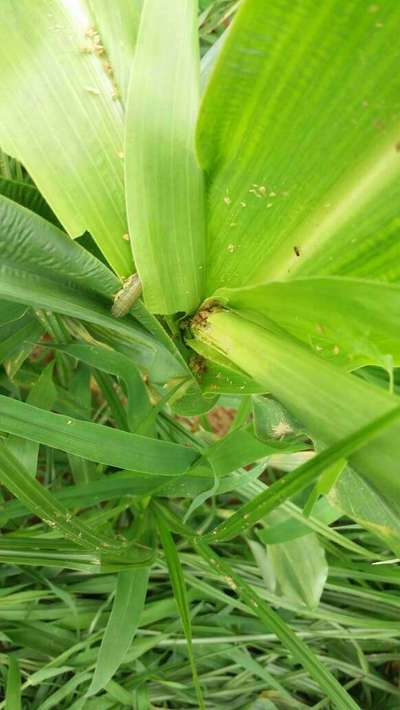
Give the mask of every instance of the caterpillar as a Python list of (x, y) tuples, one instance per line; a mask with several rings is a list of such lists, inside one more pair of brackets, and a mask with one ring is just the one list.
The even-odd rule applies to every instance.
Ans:
[(114, 317), (119, 318), (126, 315), (141, 295), (142, 291), (142, 285), (138, 274), (134, 273), (123, 282), (123, 286), (114, 296), (114, 301), (111, 312)]

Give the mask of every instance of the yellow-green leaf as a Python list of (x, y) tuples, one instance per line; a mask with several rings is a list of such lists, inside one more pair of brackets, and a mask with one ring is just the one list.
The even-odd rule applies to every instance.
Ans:
[(203, 99), (198, 128), (199, 156), (208, 176), (209, 211), (207, 289), (209, 294), (218, 286), (236, 287), (301, 274), (356, 274), (363, 277), (381, 275), (393, 280), (400, 276), (400, 252), (398, 206), (400, 194), (400, 87), (398, 30), (400, 21), (400, 6), (397, 0), (373, 3), (356, 0), (282, 0), (275, 2), (244, 0), (220, 52)]
[(86, 231), (90, 232), (112, 267), (121, 277), (131, 273), (133, 266), (129, 243), (123, 237), (127, 232), (124, 198), (123, 165), (123, 107), (116, 98), (114, 82), (105, 66), (107, 58), (85, 0), (68, 3), (58, 0), (18, 0), (3, 0), (1, 11), (0, 38), (0, 146), (23, 163), (57, 217), (71, 236), (76, 237)]
[(314, 277), (281, 282), (273, 282), (241, 289), (221, 289), (216, 292), (215, 297), (232, 308), (253, 313), (250, 317), (259, 321), (263, 317), (276, 323), (289, 333), (305, 343), (318, 355), (334, 364), (349, 370), (374, 363), (388, 369), (389, 364), (400, 365), (400, 334), (399, 323), (400, 301), (400, 287), (396, 284), (388, 284), (358, 279), (332, 277), (318, 278)]
[(143, 284), (145, 305), (153, 312), (163, 314), (194, 310), (201, 300), (205, 269), (203, 178), (195, 155), (194, 134), (199, 98), (199, 58), (197, 24), (197, 3), (193, 0), (161, 2), (157, 0), (146, 0), (143, 8), (128, 97), (126, 141), (126, 194), (129, 225), (136, 264)]

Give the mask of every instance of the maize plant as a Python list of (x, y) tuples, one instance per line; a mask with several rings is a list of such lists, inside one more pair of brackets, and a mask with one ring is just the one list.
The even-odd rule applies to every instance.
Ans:
[(0, 479), (1, 641), (3, 708), (247, 708), (251, 710), (313, 707), (390, 709), (399, 707), (398, 666), (399, 652), (400, 460), (400, 91), (399, 2), (358, 0), (204, 0), (2, 0), (0, 11)]

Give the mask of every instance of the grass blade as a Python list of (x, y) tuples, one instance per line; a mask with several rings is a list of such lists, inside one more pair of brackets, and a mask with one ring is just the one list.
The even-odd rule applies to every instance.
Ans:
[(185, 472), (198, 456), (197, 452), (181, 445), (141, 436), (102, 425), (83, 421), (62, 415), (51, 413), (0, 394), (0, 430), (38, 442), (107, 465), (161, 475), (177, 475)]
[[(135, 309), (145, 327), (141, 327), (130, 317), (116, 319), (110, 314), (112, 297), (118, 290), (121, 284), (117, 277), (100, 261), (89, 252), (73, 241), (63, 232), (33, 213), (0, 195), (0, 297), (5, 299), (80, 319), (105, 329), (126, 345), (134, 344), (133, 359), (149, 371), (153, 380), (163, 383), (170, 378), (191, 376), (183, 361), (175, 356), (175, 347), (168, 345), (169, 340), (165, 335), (161, 344), (159, 336), (148, 333), (156, 319), (142, 309)], [(159, 323), (157, 331), (163, 331)]]
[[(14, 320), (13, 322), (8, 322), (0, 326), (0, 362), (4, 363), (9, 376), (13, 377), (32, 350), (40, 339), (43, 333), (43, 328), (31, 311), (27, 309), (23, 316)], [(8, 307), (13, 305), (9, 302), (7, 302)]]
[(119, 377), (124, 380), (126, 387), (126, 391), (128, 400), (126, 410), (127, 419), (130, 431), (134, 432), (144, 418), (148, 415), (151, 410), (151, 406), (144, 382), (139, 372), (130, 359), (123, 354), (99, 345), (80, 343), (75, 343), (70, 345), (57, 348), (57, 350), (67, 354), (87, 364), (100, 370)]
[(291, 629), (282, 618), (261, 599), (256, 593), (233, 569), (202, 541), (197, 541), (195, 545), (197, 550), (206, 562), (211, 565), (215, 572), (224, 577), (229, 587), (240, 597), (268, 628), (274, 632), (283, 644), (319, 685), (339, 710), (360, 710), (358, 706), (335, 678), (322, 664), (313, 652)]
[(34, 271), (35, 275), (44, 279), (57, 279), (59, 286), (74, 287), (78, 290), (99, 294), (111, 299), (112, 294), (120, 288), (120, 281), (105, 265), (77, 243), (72, 241), (63, 231), (38, 215), (4, 196), (0, 196), (0, 246), (2, 258), (1, 266), (4, 270), (8, 266), (9, 270), (26, 268)]
[(116, 594), (111, 613), (102, 641), (94, 674), (91, 685), (88, 691), (88, 695), (94, 695), (107, 684), (121, 664), (130, 646), (135, 634), (145, 602), (149, 575), (149, 568), (122, 571), (118, 574), (117, 581)]
[[(92, 481), (77, 485), (64, 487), (54, 492), (53, 496), (58, 500), (71, 507), (85, 507), (99, 504), (103, 501), (108, 501), (126, 496), (134, 496), (143, 497), (158, 494), (163, 496), (176, 495), (192, 498), (208, 489), (213, 485), (214, 477), (210, 469), (200, 465), (194, 467), (184, 476), (161, 476), (150, 474), (144, 474), (137, 471), (122, 471), (115, 473), (109, 473), (98, 480)], [(0, 510), (0, 526), (8, 521), (26, 515), (26, 509), (16, 499), (5, 503)], [(239, 476), (238, 474), (227, 487), (229, 489), (234, 488)]]
[[(38, 380), (33, 386), (28, 394), (27, 401), (30, 404), (47, 410), (52, 408), (57, 398), (57, 391), (52, 379), (54, 362), (50, 362), (40, 375)], [(7, 440), (7, 448), (14, 454), (21, 464), (32, 476), (36, 476), (39, 448), (39, 444), (28, 440), (28, 439), (10, 435)]]
[(226, 521), (222, 523), (210, 534), (202, 539), (214, 542), (229, 539), (243, 532), (285, 501), (307, 487), (328, 468), (341, 459), (346, 459), (399, 419), (400, 415), (400, 407), (396, 407), (391, 411), (377, 418), (354, 433), (323, 451), (314, 458), (300, 466), (272, 484), (269, 488), (244, 505)]
[(0, 546), (0, 562), (7, 565), (17, 565), (33, 567), (53, 567), (81, 571), (85, 573), (94, 574), (114, 573), (123, 570), (145, 567), (153, 562), (155, 555), (145, 548), (136, 548), (136, 555), (117, 554), (110, 549), (107, 555), (100, 551), (77, 546), (60, 538), (52, 539), (41, 537), (24, 535), (14, 536), (2, 535)]
[(35, 479), (22, 467), (12, 453), (8, 449), (5, 441), (0, 439), (0, 482), (33, 513), (39, 517), (51, 527), (61, 532), (63, 536), (77, 544), (86, 548), (110, 552), (110, 550), (121, 551), (121, 543), (113, 540), (103, 535), (99, 535), (69, 512), (62, 504), (54, 498), (50, 492)]
[(191, 623), (189, 607), (185, 582), (183, 572), (175, 544), (164, 518), (163, 513), (156, 509), (156, 515), (159, 532), (169, 572), (171, 584), (179, 611), (183, 628), (187, 643), (187, 649), (192, 672), (194, 686), (199, 707), (203, 710), (205, 709), (202, 691), (199, 683), (195, 660), (193, 652)]
[(32, 184), (0, 177), (0, 194), (36, 213), (45, 219), (60, 227), (59, 222), (37, 188)]
[(21, 678), (17, 659), (13, 656), (9, 656), (8, 659), (7, 687), (6, 692), (5, 710), (21, 710)]

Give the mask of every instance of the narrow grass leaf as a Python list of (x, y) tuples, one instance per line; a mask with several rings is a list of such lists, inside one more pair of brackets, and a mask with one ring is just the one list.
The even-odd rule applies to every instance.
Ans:
[(391, 501), (386, 499), (374, 485), (362, 477), (352, 468), (347, 466), (328, 495), (328, 501), (335, 507), (338, 512), (347, 516), (354, 520), (361, 526), (369, 530), (382, 539), (389, 548), (394, 551), (396, 555), (400, 557), (400, 518)]
[(60, 538), (55, 540), (24, 535), (14, 536), (2, 535), (0, 543), (0, 562), (7, 565), (18, 565), (32, 567), (49, 567), (75, 570), (90, 574), (96, 574), (113, 573), (132, 568), (150, 565), (154, 559), (154, 555), (144, 548), (136, 548), (136, 555), (127, 554), (113, 555), (111, 550), (105, 555), (100, 551), (79, 547)]
[(22, 305), (5, 300), (0, 299), (0, 325), (2, 337), (2, 340), (4, 331), (7, 335), (7, 326), (11, 326), (17, 321), (21, 320), (24, 316), (28, 310), (28, 308)]
[(61, 226), (51, 209), (37, 188), (32, 184), (4, 178), (0, 176), (0, 194), (8, 198), (34, 212), (59, 227)]
[(193, 0), (170, 0), (167, 4), (155, 0), (146, 0), (143, 7), (136, 49), (131, 74), (127, 108), (125, 153), (126, 157), (126, 198), (130, 232), (136, 264), (143, 284), (145, 304), (152, 313), (172, 314), (178, 311), (190, 312), (200, 304), (203, 293), (205, 255), (203, 178), (195, 156), (194, 135), (199, 97), (199, 55), (197, 25), (197, 2)]
[(149, 691), (147, 685), (140, 685), (134, 692), (134, 701), (136, 704), (136, 710), (150, 710), (151, 706), (150, 704)]
[[(130, 346), (130, 355), (150, 372), (154, 381), (164, 383), (170, 378), (191, 376), (182, 358), (175, 357), (176, 349), (170, 344), (170, 340), (165, 334), (162, 343), (159, 337), (149, 334), (155, 319), (147, 314), (143, 328), (130, 317), (118, 319), (111, 316), (111, 298), (120, 289), (121, 282), (104, 264), (58, 229), (38, 216), (4, 197), (0, 196), (0, 298), (79, 319), (106, 330), (108, 336), (115, 337), (118, 345)], [(163, 331), (160, 325), (157, 332)]]
[(43, 328), (30, 309), (23, 314), (23, 316), (13, 321), (0, 326), (0, 362), (5, 362), (6, 368), (12, 378), (19, 368), (14, 365), (16, 360), (20, 366), (28, 356), (43, 333)]
[(130, 691), (125, 689), (121, 684), (113, 680), (110, 680), (105, 687), (105, 689), (108, 695), (120, 704), (120, 706), (132, 706), (132, 695)]
[(324, 471), (316, 482), (304, 505), (303, 509), (304, 515), (309, 516), (314, 510), (316, 504), (320, 496), (327, 496), (342, 474), (346, 466), (346, 460), (340, 458), (336, 463)]
[[(32, 405), (47, 410), (52, 409), (57, 397), (57, 391), (52, 379), (54, 363), (52, 362), (44, 368), (37, 381), (32, 387), (27, 398), (27, 402)], [(25, 468), (32, 476), (36, 476), (39, 444), (30, 440), (16, 436), (10, 435), (7, 440), (7, 447), (12, 454), (17, 458), (23, 468)]]
[[(115, 473), (110, 473), (98, 480), (94, 480), (78, 485), (71, 485), (54, 491), (53, 496), (58, 500), (71, 507), (78, 508), (96, 505), (104, 501), (109, 501), (126, 496), (137, 496), (141, 498), (155, 494), (179, 496), (191, 498), (207, 490), (212, 486), (214, 479), (211, 469), (196, 465), (184, 476), (170, 476), (147, 474), (136, 471), (122, 471)], [(11, 520), (26, 515), (27, 509), (19, 502), (14, 500), (6, 502), (0, 510), (0, 524), (5, 524), (7, 520)], [(234, 489), (244, 477), (240, 473), (230, 477), (224, 478), (219, 482), (223, 493), (225, 483), (227, 490)], [(260, 475), (260, 469), (256, 475)]]
[(212, 487), (208, 489), (197, 494), (197, 495), (191, 502), (187, 510), (183, 519), (183, 522), (186, 523), (192, 513), (205, 503), (209, 498), (215, 495), (219, 492), (219, 486), (220, 482), (218, 477), (214, 471), (214, 479)]
[(39, 278), (26, 268), (7, 269), (0, 264), (0, 297), (13, 300), (17, 303), (32, 305), (38, 309), (48, 309), (58, 314), (83, 321), (89, 325), (95, 336), (109, 339), (118, 348), (127, 351), (135, 363), (145, 368), (151, 375), (152, 381), (163, 382), (172, 378), (188, 379), (190, 375), (187, 368), (178, 360), (158, 341), (130, 318), (116, 319), (112, 316), (108, 307), (90, 294), (60, 284), (57, 279)]
[(145, 569), (119, 572), (117, 579), (116, 594), (110, 616), (104, 634), (100, 648), (94, 675), (87, 695), (93, 695), (106, 686), (123, 661), (134, 637), (145, 602), (148, 584), (149, 570)]
[(5, 710), (21, 710), (22, 706), (21, 691), (21, 677), (17, 657), (10, 655), (8, 657), (8, 665), (7, 682), (6, 693)]
[(314, 653), (292, 630), (281, 617), (260, 598), (257, 594), (231, 567), (226, 561), (221, 559), (204, 541), (199, 541), (194, 544), (198, 552), (214, 571), (223, 577), (227, 584), (248, 606), (267, 628), (275, 633), (285, 647), (292, 653), (294, 657), (320, 686), (336, 707), (340, 710), (358, 710), (358, 706), (332, 674), (320, 661)]
[(156, 509), (156, 515), (159, 532), (169, 572), (171, 584), (179, 611), (184, 632), (187, 643), (187, 649), (193, 677), (193, 682), (196, 694), (198, 704), (201, 709), (205, 708), (202, 691), (199, 681), (193, 652), (191, 623), (189, 606), (185, 581), (183, 572), (176, 548), (168, 526), (165, 521), (164, 516), (160, 509)]
[[(63, 704), (65, 699), (72, 694), (73, 697), (77, 690), (82, 684), (87, 682), (90, 678), (90, 673), (86, 671), (82, 671), (75, 674), (65, 682), (56, 690), (49, 695), (47, 697), (45, 701), (41, 703), (41, 710), (52, 710), (52, 708), (58, 708)], [(80, 693), (83, 693), (81, 689)]]
[(149, 414), (151, 407), (149, 399), (145, 385), (140, 373), (130, 359), (123, 354), (99, 345), (80, 343), (76, 343), (61, 347), (58, 347), (58, 351), (65, 353), (91, 366), (121, 378), (126, 384), (127, 403), (126, 412), (129, 428), (132, 432), (136, 430), (143, 418)]
[[(265, 681), (268, 687), (274, 688), (284, 698), (290, 703), (292, 698), (282, 683), (279, 682), (272, 673), (271, 673), (245, 650), (238, 648), (234, 648), (229, 651), (228, 659), (233, 660), (246, 670)], [(298, 705), (299, 709), (307, 707), (302, 703)]]
[(68, 452), (107, 465), (159, 475), (177, 475), (185, 472), (198, 456), (195, 450), (176, 444), (142, 436), (98, 424), (83, 421), (62, 415), (51, 413), (0, 394), (0, 430)]
[(57, 279), (60, 285), (73, 287), (89, 292), (97, 293), (109, 298), (120, 287), (120, 281), (105, 265), (77, 243), (70, 240), (65, 232), (33, 212), (5, 197), (0, 195), (0, 215), (1, 219), (0, 238), (0, 246), (2, 257), (2, 269), (21, 269), (25, 267), (32, 269), (37, 277), (42, 276), (47, 279)]
[(103, 535), (98, 534), (71, 514), (61, 503), (54, 498), (50, 492), (35, 479), (22, 467), (14, 456), (8, 449), (5, 441), (0, 439), (0, 482), (32, 512), (39, 517), (51, 527), (58, 530), (68, 539), (81, 546), (91, 549), (107, 551), (121, 551), (121, 543), (113, 540)]
[(114, 379), (102, 370), (98, 369), (97, 371), (94, 371), (93, 375), (101, 391), (101, 396), (104, 401), (109, 407), (110, 417), (116, 428), (120, 430), (129, 431), (126, 410), (122, 403), (121, 398), (116, 388), (116, 383)]
[(400, 407), (396, 407), (387, 413), (377, 418), (354, 433), (328, 448), (313, 458), (276, 481), (266, 490), (244, 505), (227, 520), (222, 523), (210, 534), (204, 537), (207, 541), (218, 541), (231, 538), (243, 532), (285, 501), (307, 487), (328, 468), (339, 460), (350, 457), (353, 453), (365, 445), (400, 418)]

